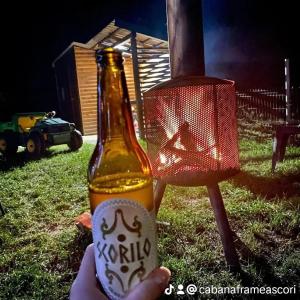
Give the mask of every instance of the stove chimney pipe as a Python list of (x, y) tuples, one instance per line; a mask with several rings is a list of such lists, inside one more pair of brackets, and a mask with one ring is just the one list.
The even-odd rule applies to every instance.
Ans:
[(185, 76), (205, 76), (204, 49), (203, 35), (202, 12), (202, 0), (166, 0), (167, 8), (167, 14), (168, 34), (170, 58), (170, 62), (171, 78), (175, 78)]

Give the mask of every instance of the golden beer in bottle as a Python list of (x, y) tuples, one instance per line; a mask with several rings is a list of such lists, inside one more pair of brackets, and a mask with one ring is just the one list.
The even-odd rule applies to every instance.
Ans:
[(146, 277), (157, 265), (155, 218), (153, 196), (152, 174), (150, 164), (145, 153), (139, 145), (135, 135), (131, 110), (123, 65), (123, 59), (121, 53), (112, 48), (97, 51), (98, 79), (98, 138), (96, 147), (90, 161), (88, 173), (89, 187), (89, 195), (93, 226), (93, 235), (97, 273), (103, 287), (108, 296), (112, 299), (119, 299), (125, 296), (132, 288)]

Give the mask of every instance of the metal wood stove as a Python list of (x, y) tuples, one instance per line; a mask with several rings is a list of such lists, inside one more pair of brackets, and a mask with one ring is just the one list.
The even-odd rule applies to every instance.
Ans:
[(239, 162), (236, 111), (236, 103), (234, 82), (205, 76), (201, 0), (167, 0), (168, 29), (170, 57), (171, 80), (155, 86), (144, 93), (145, 130), (149, 157), (152, 164), (154, 176), (158, 179), (155, 191), (156, 207), (158, 211), (165, 188), (167, 184), (183, 186), (195, 186), (206, 185), (219, 229), (227, 262), (232, 269), (240, 269), (237, 253), (234, 246), (232, 234), (227, 218), (221, 194), (217, 183), (239, 172)]

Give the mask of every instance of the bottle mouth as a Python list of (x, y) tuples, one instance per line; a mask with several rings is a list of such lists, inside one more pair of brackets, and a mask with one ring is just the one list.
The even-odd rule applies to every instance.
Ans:
[(122, 53), (119, 51), (111, 47), (107, 47), (109, 48), (101, 49), (97, 50), (96, 53), (96, 60), (101, 66), (108, 65), (122, 65), (123, 60)]

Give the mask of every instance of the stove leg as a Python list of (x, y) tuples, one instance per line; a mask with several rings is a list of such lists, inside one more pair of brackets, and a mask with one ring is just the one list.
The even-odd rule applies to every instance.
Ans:
[(1, 203), (0, 201), (0, 206), (1, 216), (4, 216), (5, 212)]
[(218, 184), (213, 184), (215, 185), (207, 186), (209, 196), (216, 220), (216, 221), (223, 246), (225, 257), (228, 265), (231, 271), (235, 272), (239, 272), (241, 268), (236, 250), (234, 246), (233, 236), (231, 231), (223, 201), (222, 196), (220, 192)]
[(284, 158), (286, 150), (287, 142), (288, 144), (289, 135), (285, 134), (287, 135), (282, 135), (281, 140), (281, 142), (279, 150), (279, 155), (278, 159), (281, 163), (284, 159)]
[(159, 209), (164, 193), (166, 187), (166, 183), (160, 180), (157, 180), (157, 182), (155, 186), (154, 193), (154, 199), (156, 214), (158, 213)]

